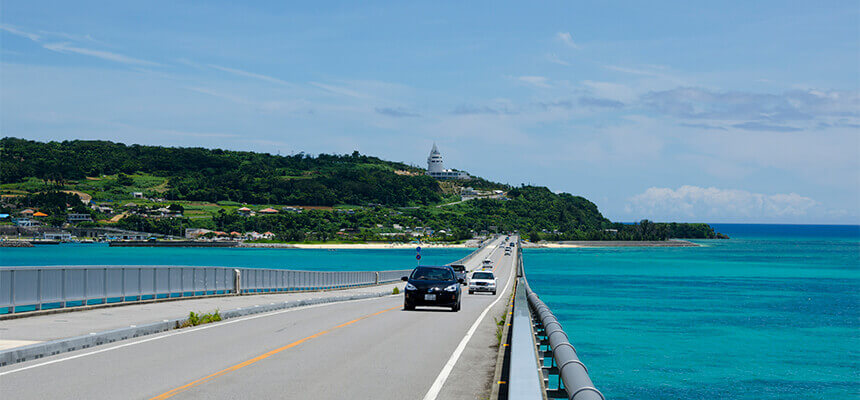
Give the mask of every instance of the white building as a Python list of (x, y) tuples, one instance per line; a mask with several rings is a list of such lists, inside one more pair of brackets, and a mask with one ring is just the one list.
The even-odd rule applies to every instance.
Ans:
[(427, 170), (427, 175), (437, 179), (470, 179), (471, 177), (469, 174), (463, 171), (457, 171), (449, 169), (445, 169), (441, 153), (439, 151), (435, 143), (434, 143), (427, 160), (428, 165)]

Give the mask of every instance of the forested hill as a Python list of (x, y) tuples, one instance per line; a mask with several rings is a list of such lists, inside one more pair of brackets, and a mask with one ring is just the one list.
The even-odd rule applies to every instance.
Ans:
[[(120, 144), (107, 141), (87, 141), (81, 140), (45, 143), (14, 138), (5, 138), (0, 141), (2, 149), (2, 183), (13, 183), (31, 177), (59, 183), (106, 175), (142, 173), (169, 178), (167, 190), (158, 196), (174, 200), (229, 201), (257, 204), (329, 205), (374, 203), (393, 206), (424, 205), (439, 202), (442, 198), (442, 192), (437, 181), (420, 173), (417, 169), (406, 164), (386, 161), (355, 152), (351, 155), (326, 155), (313, 156), (305, 154), (282, 156), (260, 153), (198, 148), (179, 148)], [(413, 172), (414, 176), (398, 174), (394, 171)]]
[[(91, 196), (94, 203), (119, 205), (114, 214), (89, 211), (93, 219), (133, 229), (162, 233), (180, 232), (183, 226), (232, 231), (271, 231), (288, 240), (318, 239), (327, 240), (337, 231), (360, 232), (361, 237), (372, 237), (379, 230), (396, 225), (428, 227), (438, 231), (455, 232), (453, 238), (469, 237), (469, 231), (526, 231), (531, 239), (622, 240), (659, 240), (669, 238), (712, 238), (718, 236), (709, 225), (701, 224), (651, 224), (625, 225), (611, 222), (602, 215), (595, 204), (582, 197), (565, 193), (557, 194), (544, 187), (526, 186), (515, 188), (477, 178), (462, 182), (441, 182), (425, 175), (423, 169), (360, 154), (311, 156), (306, 154), (286, 156), (236, 151), (132, 145), (102, 141), (40, 142), (4, 137), (0, 142), (0, 182), (7, 201), (0, 205), (0, 212), (9, 212), (26, 207), (48, 210), (54, 223), (62, 224), (70, 204), (77, 203), (67, 198), (83, 194)], [(285, 213), (251, 218), (239, 215), (235, 209), (242, 204), (252, 205), (258, 211), (264, 207), (299, 206), (340, 206), (339, 212), (313, 210), (300, 214)], [(140, 207), (167, 207), (188, 208), (187, 216), (175, 218), (146, 218)], [(484, 198), (461, 202), (456, 190), (462, 186), (503, 191)], [(129, 205), (133, 192), (142, 192), (147, 200)]]

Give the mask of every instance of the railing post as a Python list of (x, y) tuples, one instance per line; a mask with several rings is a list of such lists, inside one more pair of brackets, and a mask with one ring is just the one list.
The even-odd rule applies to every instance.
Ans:
[(66, 268), (62, 268), (61, 273), (61, 296), (62, 300), (61, 304), (61, 308), (65, 308), (66, 306), (66, 293), (65, 289), (66, 281)]
[(41, 311), (42, 307), (42, 270), (40, 267), (37, 271), (37, 298), (38, 304), (36, 309)]
[(88, 276), (89, 270), (88, 268), (84, 268), (84, 273), (83, 294), (83, 303), (82, 305), (86, 306), (88, 302), (88, 296), (87, 292), (88, 288)]
[(14, 269), (10, 271), (10, 308), (11, 308), (10, 312), (13, 313), (15, 312), (15, 304), (16, 306), (15, 297), (15, 271)]
[(241, 271), (238, 269), (234, 269), (234, 291), (236, 295), (241, 294)]

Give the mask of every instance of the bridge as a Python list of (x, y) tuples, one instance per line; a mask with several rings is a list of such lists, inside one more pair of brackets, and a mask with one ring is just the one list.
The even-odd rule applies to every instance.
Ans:
[[(94, 399), (271, 398), (474, 399), (478, 398), (521, 399), (562, 398), (585, 400), (602, 399), (557, 320), (526, 283), (520, 250), (505, 257), (499, 236), (460, 261), (469, 271), (479, 269), (483, 259), (492, 259), (500, 293), (464, 295), (460, 312), (436, 309), (403, 310), (403, 295), (392, 294), (394, 288), (404, 289), (398, 278), (410, 271), (356, 272), (318, 272), (250, 269), (162, 268), (149, 267), (97, 268), (93, 267), (23, 270), (19, 267), (0, 269), (0, 308), (8, 310), (0, 322), (0, 397), (12, 399)], [(224, 321), (176, 329), (190, 310), (211, 311), (218, 308)]]

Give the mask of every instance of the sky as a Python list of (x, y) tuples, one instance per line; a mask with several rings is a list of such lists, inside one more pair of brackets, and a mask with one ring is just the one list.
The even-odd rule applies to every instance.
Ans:
[(4, 1), (0, 1), (0, 135), (39, 140), (104, 139), (126, 143), (249, 150), (276, 154), (361, 153), (423, 166), (433, 142), (437, 143), (447, 166), (511, 185), (532, 184), (589, 198), (611, 220), (789, 223), (860, 223), (860, 5), (857, 1), (583, 2), (375, 2), (239, 2), (227, 1), (72, 2)]

